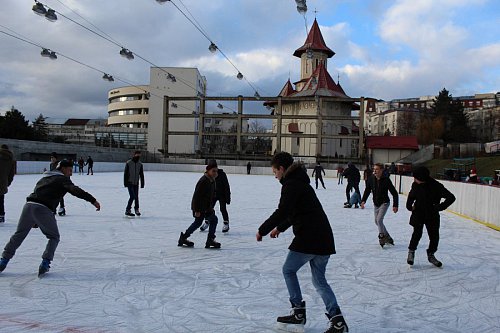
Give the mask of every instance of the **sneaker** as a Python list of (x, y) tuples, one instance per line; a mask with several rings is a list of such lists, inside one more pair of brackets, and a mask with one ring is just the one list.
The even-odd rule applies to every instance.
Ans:
[(137, 216), (141, 216), (141, 214), (139, 210), (140, 209), (135, 209), (135, 215)]
[(348, 327), (342, 315), (343, 314), (339, 314), (334, 316), (330, 316), (326, 314), (329, 319), (330, 323), (330, 327), (323, 333), (341, 333), (348, 332)]
[(39, 267), (39, 271), (38, 275), (39, 277), (44, 274), (48, 272), (50, 268), (50, 260), (46, 259), (43, 259)]
[(130, 217), (134, 217), (136, 215), (129, 210), (126, 210), (125, 215)]
[(225, 233), (229, 231), (229, 223), (228, 221), (224, 221), (223, 224), (222, 232)]
[(0, 261), (0, 272), (2, 272), (6, 267), (9, 261), (9, 259), (1, 258)]
[(215, 249), (219, 249), (221, 246), (221, 244), (215, 241), (215, 235), (213, 238), (207, 237), (207, 239), (206, 243), (205, 248)]
[(441, 262), (437, 259), (436, 258), (434, 255), (434, 253), (428, 253), (428, 261), (437, 267), (442, 267), (442, 262)]
[(58, 215), (60, 216), (64, 216), (66, 215), (65, 210), (65, 208), (64, 207), (60, 207), (58, 210)]
[(206, 231), (204, 230), (208, 229), (209, 225), (209, 223), (206, 219), (203, 224), (200, 226), (199, 230), (202, 231)]
[(300, 305), (296, 306), (292, 304), (292, 309), (290, 315), (278, 317), (277, 320), (278, 328), (282, 330), (296, 332), (304, 332), (304, 326), (306, 322), (306, 314), (305, 301), (302, 301)]
[(411, 250), (409, 250), (408, 253), (407, 262), (409, 265), (413, 265), (414, 263), (415, 251)]
[(0, 223), (4, 223), (5, 221), (5, 215), (0, 215)]
[(195, 246), (194, 245), (194, 243), (188, 240), (184, 233), (181, 232), (180, 235), (178, 242), (178, 246), (191, 247)]

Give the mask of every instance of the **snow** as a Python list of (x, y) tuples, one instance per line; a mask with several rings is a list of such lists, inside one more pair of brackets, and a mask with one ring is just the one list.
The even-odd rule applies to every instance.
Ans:
[[(187, 228), (193, 220), (189, 209), (192, 193), (200, 173), (146, 172), (146, 188), (140, 190), (142, 217), (133, 219), (123, 218), (128, 193), (122, 184), (122, 173), (99, 173), (92, 176), (73, 174), (73, 181), (96, 197), (103, 207), (98, 213), (91, 204), (70, 195), (65, 196), (67, 216), (58, 218), (61, 238), (50, 272), (40, 280), (36, 276), (46, 239), (37, 228), (32, 231), (0, 277), (1, 308), (0, 317), (0, 332), (275, 332), (275, 317), (289, 313), (288, 294), (280, 271), (293, 235), (290, 229), (277, 239), (265, 238), (260, 244), (254, 239), (257, 228), (276, 208), (281, 186), (272, 176), (228, 175), (232, 191), (232, 201), (229, 209), (231, 228), (227, 235), (220, 232), (222, 223), (220, 213), (217, 240), (222, 243), (222, 250), (204, 249), (206, 234), (197, 231), (189, 238), (196, 243), (194, 248), (178, 248), (177, 243), (179, 233)], [(500, 233), (469, 220), (446, 212), (442, 214), (440, 247), (436, 255), (444, 264), (441, 270), (427, 262), (425, 250), (429, 240), (425, 231), (416, 255), (415, 266), (406, 265), (407, 246), (412, 230), (408, 224), (409, 214), (404, 208), (405, 196), (400, 196), (401, 208), (398, 213), (388, 212), (385, 220), (396, 246), (382, 249), (378, 244), (371, 199), (365, 210), (343, 208), (345, 185), (337, 185), (336, 179), (326, 179), (327, 190), (319, 189), (317, 193), (330, 219), (338, 253), (332, 256), (327, 267), (327, 278), (335, 292), (351, 332), (500, 332)], [(0, 226), (0, 246), (4, 245), (14, 231), (26, 196), (31, 192), (40, 175), (17, 175), (6, 196), (7, 222)], [(323, 332), (327, 326), (323, 303), (311, 284), (309, 267), (304, 266), (299, 274), (307, 312), (306, 332)]]

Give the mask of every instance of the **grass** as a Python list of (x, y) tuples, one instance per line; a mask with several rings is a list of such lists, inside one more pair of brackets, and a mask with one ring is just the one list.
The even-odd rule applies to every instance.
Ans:
[[(492, 177), (495, 170), (500, 170), (500, 156), (492, 156), (490, 157), (476, 157), (476, 165), (477, 173), (479, 177)], [(453, 159), (434, 159), (422, 164), (431, 170), (431, 174), (434, 178), (438, 173), (442, 174), (444, 168), (450, 168), (453, 162)]]

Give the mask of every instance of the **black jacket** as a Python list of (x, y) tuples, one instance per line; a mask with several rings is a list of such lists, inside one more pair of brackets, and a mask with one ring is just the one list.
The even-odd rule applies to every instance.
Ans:
[(361, 201), (365, 203), (372, 191), (373, 193), (373, 201), (374, 205), (378, 207), (385, 203), (391, 202), (387, 193), (389, 192), (392, 194), (393, 200), (393, 207), (398, 207), (399, 200), (398, 194), (392, 182), (389, 178), (383, 176), (379, 179), (376, 178), (375, 175), (371, 175), (366, 182), (366, 187)]
[(322, 174), (326, 174), (323, 167), (320, 165), (316, 165), (313, 170), (312, 175), (312, 177), (321, 178), (322, 178)]
[(344, 170), (343, 175), (347, 180), (349, 184), (359, 184), (360, 180), (360, 173), (359, 169), (355, 166), (354, 165), (350, 165), (347, 169)]
[(218, 175), (215, 180), (216, 184), (216, 197), (219, 201), (223, 201), (228, 204), (230, 204), (231, 198), (230, 186), (228, 180), (226, 173), (221, 169), (219, 167), (218, 171)]
[[(412, 212), (410, 219), (410, 223), (412, 226), (431, 223), (439, 223), (439, 212), (448, 208), (455, 200), (455, 196), (440, 183), (432, 178), (421, 184), (414, 182), (408, 195), (406, 206), (407, 209)], [(441, 199), (445, 199), (442, 203)]]
[(208, 176), (209, 175), (204, 174), (199, 180), (196, 185), (194, 193), (192, 199), (191, 208), (193, 212), (197, 212), (206, 213), (212, 210), (213, 206), (213, 202), (215, 195), (215, 180)]
[(37, 183), (33, 192), (27, 198), (27, 202), (34, 202), (42, 204), (49, 208), (55, 213), (57, 206), (64, 195), (69, 192), (71, 194), (77, 197), (85, 200), (93, 204), (97, 201), (93, 196), (72, 183), (71, 179), (59, 171), (47, 171)]
[(144, 178), (143, 164), (139, 161), (134, 161), (133, 159), (129, 159), (126, 163), (124, 171), (124, 186), (127, 187), (130, 185), (141, 185), (141, 189), (145, 186)]
[(319, 200), (318, 199), (314, 190), (310, 185), (310, 178), (299, 163), (295, 163), (287, 169), (281, 181), (282, 187), (280, 201), (278, 207), (275, 211), (259, 228), (259, 234), (264, 237), (276, 227), (280, 232), (284, 232), (292, 225), (295, 237), (289, 247), (290, 250), (307, 254), (328, 255), (335, 253), (335, 245), (331, 226)]

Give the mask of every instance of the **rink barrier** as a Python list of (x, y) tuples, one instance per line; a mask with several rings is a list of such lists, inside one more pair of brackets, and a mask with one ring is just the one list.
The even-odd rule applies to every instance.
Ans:
[[(456, 196), (456, 201), (451, 205), (447, 211), (494, 229), (500, 232), (500, 206), (497, 201), (500, 196), (500, 187), (476, 184), (458, 182), (439, 180), (442, 184)], [(178, 164), (143, 163), (145, 171), (170, 172), (191, 172), (202, 173), (206, 170), (204, 165)], [(17, 174), (42, 174), (43, 170), (49, 168), (49, 162), (27, 161), (17, 161)], [(94, 173), (107, 172), (123, 172), (125, 163), (109, 162), (95, 162), (94, 167)], [(413, 177), (396, 175), (391, 175), (391, 179), (400, 193), (407, 195), (413, 182)], [(231, 166), (219, 165), (228, 174), (247, 174), (246, 166)], [(256, 166), (251, 168), (251, 175), (273, 175), (271, 167), (260, 167)], [(325, 170), (326, 174), (325, 178), (336, 178), (336, 170)], [(311, 175), (313, 169), (308, 169), (308, 174)], [(84, 168), (84, 175), (87, 171), (87, 165)]]

